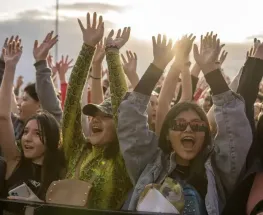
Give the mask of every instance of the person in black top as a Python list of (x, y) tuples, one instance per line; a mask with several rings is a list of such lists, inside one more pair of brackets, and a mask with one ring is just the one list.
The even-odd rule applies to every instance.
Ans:
[(5, 191), (6, 197), (10, 190), (24, 183), (33, 191), (35, 198), (12, 197), (12, 199), (29, 200), (45, 200), (45, 194), (51, 182), (59, 179), (63, 164), (62, 154), (59, 149), (60, 137), (60, 131), (59, 124), (53, 116), (47, 112), (43, 111), (38, 112), (26, 122), (21, 136), (17, 143), (16, 140), (11, 119), (11, 99), (15, 69), (22, 53), (22, 49), (18, 41), (14, 41), (9, 44), (7, 49), (3, 53), (6, 66), (5, 69), (3, 80), (0, 90), (0, 145), (2, 152), (7, 164)]

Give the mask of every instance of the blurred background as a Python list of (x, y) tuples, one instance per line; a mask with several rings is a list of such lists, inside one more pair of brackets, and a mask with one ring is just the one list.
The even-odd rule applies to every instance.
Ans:
[[(224, 43), (226, 43), (225, 49), (229, 52), (228, 56), (223, 66), (224, 72), (232, 78), (239, 70), (245, 61), (246, 51), (252, 46), (254, 37), (261, 39), (263, 38), (263, 25), (261, 24), (263, 3), (263, 0), (223, 0), (219, 1), (205, 0), (125, 0), (95, 0), (91, 1), (87, 0), (23, 0), (0, 0), (1, 5), (0, 10), (0, 45), (3, 44), (5, 38), (10, 36), (19, 34), (23, 41), (24, 51), (21, 61), (20, 60), (16, 75), (24, 75), (25, 82), (34, 81), (34, 72), (32, 51), (34, 40), (43, 40), (47, 32), (56, 29), (56, 22), (58, 28), (59, 42), (57, 48), (57, 52), (59, 59), (62, 54), (68, 55), (72, 58), (76, 59), (82, 43), (81, 33), (77, 21), (77, 17), (84, 21), (87, 12), (96, 12), (104, 16), (106, 36), (110, 29), (116, 29), (131, 25), (132, 31), (131, 38), (127, 45), (120, 51), (130, 50), (137, 53), (138, 57), (138, 72), (141, 76), (153, 58), (152, 55), (151, 36), (160, 33), (165, 33), (169, 37), (176, 39), (187, 33), (194, 33), (197, 37), (196, 42), (199, 42), (200, 35), (210, 31), (216, 32)], [(52, 55), (56, 55), (54, 47)], [(59, 11), (55, 5), (59, 6)]]

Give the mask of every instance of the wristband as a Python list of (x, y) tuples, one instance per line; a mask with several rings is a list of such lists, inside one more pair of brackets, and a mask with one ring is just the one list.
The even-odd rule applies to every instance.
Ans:
[(116, 45), (107, 45), (105, 49), (106, 52), (108, 49), (118, 49), (119, 50), (118, 46)]
[(100, 80), (102, 78), (100, 77), (98, 78), (91, 75), (89, 75), (92, 79), (96, 80)]

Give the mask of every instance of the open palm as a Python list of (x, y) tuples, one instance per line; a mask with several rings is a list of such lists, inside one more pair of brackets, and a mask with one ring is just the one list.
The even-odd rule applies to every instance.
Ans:
[(83, 36), (83, 40), (85, 44), (95, 47), (102, 39), (104, 32), (104, 26), (103, 17), (101, 16), (99, 17), (99, 21), (97, 25), (97, 15), (96, 11), (93, 15), (93, 21), (91, 26), (91, 24), (90, 13), (87, 13), (87, 28), (85, 28), (80, 20), (78, 18), (78, 22), (82, 32)]
[(11, 65), (15, 66), (18, 62), (19, 61), (22, 54), (22, 47), (21, 47), (19, 42), (13, 41), (7, 45), (7, 48), (3, 49), (3, 54), (4, 60), (6, 64), (7, 65)]
[(53, 31), (51, 31), (51, 32), (47, 34), (44, 40), (40, 45), (39, 47), (37, 39), (34, 44), (33, 54), (36, 61), (45, 60), (46, 60), (50, 50), (57, 42), (58, 40), (58, 36), (53, 37)]
[(129, 39), (130, 35), (131, 29), (130, 27), (125, 27), (123, 30), (123, 32), (120, 28), (118, 31), (115, 39), (113, 38), (114, 34), (114, 30), (111, 30), (111, 31), (108, 36), (106, 41), (106, 45), (107, 47), (111, 46), (115, 47), (119, 49), (125, 45)]
[(104, 41), (105, 42), (101, 41), (97, 44), (95, 53), (93, 59), (93, 63), (96, 63), (101, 64), (105, 56), (105, 49), (106, 39), (105, 37)]
[(211, 36), (203, 41), (201, 45), (200, 51), (201, 49), (200, 53), (196, 44), (194, 46), (194, 57), (197, 63), (200, 67), (202, 67), (208, 64), (213, 64), (217, 62), (221, 50), (224, 46), (224, 44), (222, 45), (220, 45), (220, 41), (221, 40), (217, 39), (217, 35), (211, 35)]

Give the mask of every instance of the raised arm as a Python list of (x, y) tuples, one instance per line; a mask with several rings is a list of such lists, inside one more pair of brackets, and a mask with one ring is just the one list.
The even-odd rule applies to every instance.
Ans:
[(246, 113), (251, 125), (253, 133), (255, 131), (254, 112), (254, 104), (256, 100), (258, 94), (260, 81), (262, 80), (263, 74), (263, 43), (262, 43), (255, 41), (255, 53), (251, 56), (248, 57), (246, 62), (243, 68), (242, 74), (240, 79), (239, 84), (237, 91), (240, 95), (244, 98), (246, 106)]
[(81, 124), (81, 97), (84, 85), (85, 85), (89, 70), (95, 50), (96, 44), (102, 39), (104, 31), (104, 25), (102, 17), (100, 15), (98, 27), (97, 24), (97, 15), (95, 12), (93, 15), (93, 22), (91, 26), (90, 15), (88, 12), (87, 17), (87, 28), (85, 28), (80, 20), (78, 20), (83, 36), (83, 43), (82, 48), (75, 64), (72, 71), (69, 81), (66, 99), (64, 109), (62, 129), (63, 141), (63, 148), (67, 159), (69, 159), (73, 152), (78, 151), (84, 142), (85, 138), (82, 131)]
[(146, 109), (152, 92), (158, 81), (162, 75), (165, 68), (172, 59), (174, 55), (174, 46), (173, 48), (171, 39), (168, 44), (167, 44), (165, 35), (161, 41), (161, 35), (158, 35), (157, 42), (154, 36), (153, 39), (153, 46), (154, 60), (145, 73), (132, 93), (127, 93), (119, 108), (118, 119), (118, 136), (121, 152), (125, 161), (126, 167), (133, 184), (136, 184), (137, 181), (145, 167), (153, 158), (158, 148), (158, 137), (151, 131), (149, 129), (147, 122), (148, 121)]
[(3, 53), (5, 64), (5, 70), (2, 83), (0, 90), (0, 144), (3, 155), (9, 164), (11, 162), (15, 162), (20, 155), (20, 153), (15, 143), (15, 137), (12, 123), (11, 118), (11, 107), (12, 103), (13, 85), (14, 77), (17, 64), (20, 59), (22, 52), (22, 48), (19, 42), (14, 41), (11, 43), (9, 43), (7, 49), (3, 49)]
[(169, 112), (179, 78), (180, 72), (182, 75), (182, 95), (180, 99), (181, 102), (189, 100), (192, 100), (191, 76), (189, 70), (189, 54), (192, 48), (192, 45), (195, 38), (191, 34), (189, 37), (185, 36), (180, 40), (176, 42), (176, 50), (175, 55), (176, 57), (174, 62), (170, 69), (168, 74), (165, 80), (160, 94), (158, 107), (157, 111), (156, 122), (156, 127), (155, 131), (158, 136), (167, 113)]
[(48, 54), (51, 48), (56, 44), (58, 40), (57, 36), (53, 37), (53, 31), (46, 35), (46, 37), (43, 42), (39, 45), (37, 40), (35, 41), (34, 46), (33, 54), (36, 62), (34, 65), (36, 69), (36, 89), (40, 102), (42, 110), (43, 109), (47, 111), (53, 115), (57, 120), (59, 122), (61, 121), (62, 115), (62, 111), (61, 107), (60, 102), (57, 96), (56, 90), (53, 83), (51, 76), (51, 72), (50, 68), (47, 67), (47, 62), (46, 60), (48, 56)]
[(70, 68), (74, 67), (71, 65), (73, 61), (73, 59), (69, 60), (69, 56), (67, 55), (65, 58), (62, 54), (62, 57), (60, 61), (58, 62), (56, 62), (56, 67), (59, 77), (60, 82), (61, 100), (61, 104), (62, 110), (64, 107), (65, 100), (66, 98), (67, 88), (68, 84), (67, 86), (66, 74)]
[(126, 75), (131, 84), (133, 90), (136, 87), (139, 81), (139, 77), (136, 70), (137, 68), (137, 57), (136, 53), (132, 53), (131, 51), (126, 51), (127, 59), (125, 58), (123, 54), (121, 55), (123, 63), (123, 68), (124, 72)]
[(161, 128), (166, 115), (169, 111), (171, 107), (171, 103), (174, 97), (177, 85), (179, 78), (180, 73), (180, 69), (175, 66), (175, 64), (173, 64), (170, 69), (166, 77), (162, 88), (159, 97), (159, 101), (156, 116), (155, 132), (158, 136), (160, 134)]
[(220, 70), (220, 63), (217, 63), (218, 56), (223, 45), (220, 45), (220, 41), (215, 35), (211, 37), (211, 43), (206, 45), (208, 49), (202, 54), (199, 54), (197, 46), (194, 47), (194, 56), (196, 61), (199, 65), (203, 72), (207, 82), (211, 89), (213, 96), (215, 119), (217, 126), (217, 133), (215, 139), (215, 145), (214, 152), (212, 155), (212, 164), (215, 164), (214, 169), (215, 173), (219, 176), (227, 195), (231, 193), (236, 183), (246, 159), (247, 154), (252, 141), (252, 134), (248, 119), (247, 118), (245, 112), (245, 107), (243, 99), (239, 96), (231, 91), (228, 86)]
[(106, 41), (106, 58), (108, 66), (111, 96), (111, 100), (113, 112), (113, 116), (117, 128), (117, 123), (118, 119), (117, 115), (117, 111), (125, 93), (127, 92), (127, 88), (124, 71), (120, 60), (119, 49), (125, 45), (129, 38), (130, 34), (130, 27), (128, 28), (125, 27), (123, 31), (121, 31), (121, 29), (118, 30), (117, 37), (113, 40), (114, 33), (113, 29), (109, 34)]
[(91, 103), (98, 104), (102, 103), (104, 99), (102, 84), (102, 63), (105, 56), (105, 48), (106, 38), (103, 43), (103, 41), (102, 41), (97, 45), (92, 64), (91, 74), (89, 76), (91, 79), (91, 87), (92, 85), (91, 92)]

